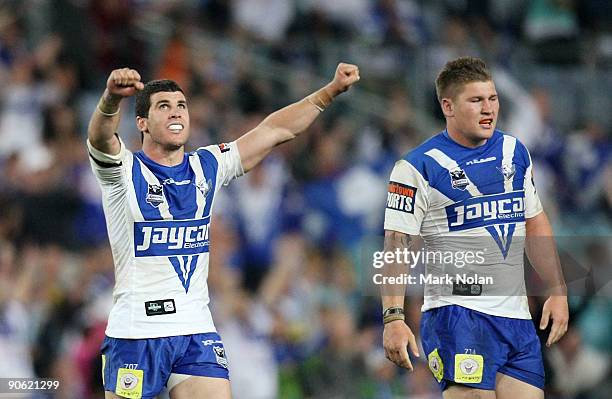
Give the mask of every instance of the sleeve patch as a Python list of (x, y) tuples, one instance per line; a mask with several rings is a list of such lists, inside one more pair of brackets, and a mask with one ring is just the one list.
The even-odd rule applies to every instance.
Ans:
[(390, 209), (407, 213), (414, 214), (414, 205), (416, 197), (417, 188), (390, 180), (388, 187), (387, 208)]
[(231, 149), (229, 145), (225, 143), (222, 143), (218, 145), (219, 149), (221, 153), (225, 153), (226, 152), (231, 150), (229, 149)]

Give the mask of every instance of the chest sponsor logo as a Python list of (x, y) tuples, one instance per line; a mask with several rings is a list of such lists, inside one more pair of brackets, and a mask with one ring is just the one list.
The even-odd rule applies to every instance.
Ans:
[(417, 188), (397, 182), (390, 181), (388, 187), (387, 208), (408, 213), (414, 214), (414, 210)]
[(524, 191), (515, 191), (517, 192), (506, 193), (489, 196), (473, 198), (446, 207), (446, 211), (449, 231), (461, 231), (480, 227), (484, 227), (494, 239), (500, 250), (504, 258), (507, 258), (516, 224), (525, 221), (525, 212)]
[(209, 225), (210, 217), (204, 219), (181, 221), (156, 221), (134, 222), (135, 257), (194, 255), (209, 251)]
[(468, 185), (469, 185), (469, 181), (466, 175), (464, 170), (457, 168), (449, 172), (451, 179), (451, 184), (453, 189), (465, 190)]
[(162, 203), (166, 201), (163, 192), (163, 185), (148, 184), (148, 186), (146, 198), (146, 202), (156, 208)]
[(446, 207), (446, 209), (449, 231), (457, 231), (503, 223), (513, 223), (520, 222), (525, 220), (524, 214), (525, 210), (524, 197), (524, 191), (515, 191), (517, 192), (506, 193), (488, 196), (472, 198), (454, 204)]

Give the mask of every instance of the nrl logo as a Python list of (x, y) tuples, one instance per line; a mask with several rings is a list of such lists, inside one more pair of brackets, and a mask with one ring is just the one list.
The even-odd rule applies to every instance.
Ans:
[(449, 172), (451, 179), (451, 184), (453, 189), (465, 190), (465, 188), (469, 185), (469, 181), (465, 173), (461, 168), (450, 171)]
[(510, 180), (515, 174), (516, 170), (514, 164), (502, 164), (501, 169), (500, 167), (496, 167), (497, 170), (504, 176), (505, 180)]
[(159, 185), (149, 184), (148, 186), (148, 190), (146, 198), (146, 202), (156, 208), (162, 203), (166, 201), (163, 194), (163, 186)]

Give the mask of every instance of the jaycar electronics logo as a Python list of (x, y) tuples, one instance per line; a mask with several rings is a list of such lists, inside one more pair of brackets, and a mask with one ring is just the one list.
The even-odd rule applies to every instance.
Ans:
[(167, 256), (175, 271), (184, 289), (188, 292), (190, 282), (198, 263), (198, 255), (209, 251), (209, 225), (210, 217), (201, 219), (176, 221), (172, 220), (134, 222), (135, 257)]
[(471, 198), (446, 207), (446, 211), (449, 231), (460, 231), (480, 227), (484, 227), (491, 235), (497, 244), (504, 258), (506, 258), (511, 244), (514, 231), (517, 223), (525, 221), (525, 214), (524, 191), (516, 191), (514, 192)]
[(388, 187), (387, 208), (408, 213), (414, 214), (414, 205), (416, 197), (417, 188), (390, 180)]
[(134, 222), (134, 229), (135, 251), (135, 257), (164, 256), (194, 255), (209, 251), (209, 217), (203, 219), (180, 221), (156, 221)]

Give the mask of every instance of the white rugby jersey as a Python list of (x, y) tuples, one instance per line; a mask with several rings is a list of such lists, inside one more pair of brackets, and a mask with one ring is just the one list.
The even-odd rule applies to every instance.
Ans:
[[(454, 304), (493, 315), (526, 319), (531, 318), (525, 293), (523, 262), (525, 231), (525, 219), (533, 217), (543, 211), (533, 183), (531, 158), (527, 150), (515, 137), (496, 131), (484, 145), (477, 148), (467, 148), (453, 141), (445, 131), (423, 143), (396, 163), (391, 174), (384, 225), (385, 229), (423, 237), (425, 244), (424, 253), (427, 257), (423, 311), (447, 305)], [(460, 268), (456, 261), (467, 253), (473, 254), (464, 263)], [(487, 281), (480, 278), (489, 276), (493, 282)]]
[(160, 165), (150, 159), (141, 151), (133, 154), (121, 143), (121, 153), (113, 156), (98, 151), (87, 141), (91, 166), (103, 192), (103, 204), (115, 267), (115, 287), (113, 293), (113, 304), (106, 331), (106, 336), (118, 338), (150, 338), (210, 332), (216, 331), (209, 308), (209, 299), (207, 281), (209, 262), (209, 232), (213, 202), (219, 188), (244, 173), (236, 143), (213, 145), (185, 154), (183, 163), (171, 167)]

